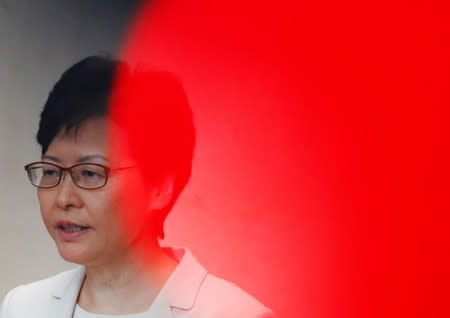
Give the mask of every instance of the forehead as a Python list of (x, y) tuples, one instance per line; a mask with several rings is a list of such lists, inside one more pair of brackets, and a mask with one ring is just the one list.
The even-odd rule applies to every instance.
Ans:
[(92, 153), (106, 154), (107, 150), (107, 136), (108, 132), (107, 127), (107, 122), (105, 118), (96, 118), (94, 119), (90, 119), (84, 122), (76, 129), (72, 129), (68, 131), (64, 130), (60, 131), (55, 137), (50, 144), (45, 155), (53, 156), (62, 159), (60, 160), (69, 159), (73, 159), (76, 157)]
[(110, 161), (121, 160), (127, 156), (126, 145), (126, 138), (123, 132), (117, 125), (110, 121), (105, 117), (100, 117), (87, 120), (80, 125), (77, 129), (73, 129), (69, 131), (61, 131), (51, 142), (45, 155), (58, 158), (62, 161), (70, 162), (79, 160), (82, 157), (98, 154), (106, 158)]
[(68, 130), (68, 131), (64, 129), (60, 131), (51, 143), (49, 149), (52, 144), (61, 143), (69, 143), (82, 145), (97, 144), (101, 144), (105, 143), (107, 139), (108, 129), (108, 124), (106, 118), (100, 117), (102, 118), (95, 118), (89, 119), (83, 122), (80, 126), (75, 129)]

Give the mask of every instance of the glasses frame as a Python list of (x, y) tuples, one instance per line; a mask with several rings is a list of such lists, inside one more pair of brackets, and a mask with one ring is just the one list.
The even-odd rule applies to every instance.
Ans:
[[(49, 162), (41, 161), (35, 161), (37, 162), (32, 162), (24, 166), (25, 171), (26, 170), (28, 178), (31, 184), (36, 187), (42, 189), (48, 189), (57, 187), (61, 182), (64, 176), (64, 172), (67, 171), (71, 178), (73, 183), (79, 188), (87, 190), (96, 190), (102, 188), (108, 183), (109, 177), (110, 172), (123, 170), (136, 167), (136, 166), (123, 167), (115, 168), (113, 169), (104, 165), (95, 163), (91, 163), (85, 162), (76, 164), (69, 167), (63, 167), (57, 164)], [(78, 185), (74, 178), (72, 173), (72, 169), (84, 165), (92, 165), (100, 167), (105, 169), (105, 180), (103, 185), (96, 187), (92, 188), (88, 188)], [(58, 182), (54, 185), (49, 187), (41, 186), (36, 185), (32, 182), (31, 171), (30, 167), (36, 164), (44, 164), (53, 166), (59, 169), (60, 175)]]

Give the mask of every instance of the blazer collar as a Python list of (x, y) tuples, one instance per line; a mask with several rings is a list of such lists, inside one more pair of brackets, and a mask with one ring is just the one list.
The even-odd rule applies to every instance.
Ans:
[(61, 280), (55, 287), (52, 293), (52, 296), (57, 299), (60, 299), (68, 297), (73, 297), (75, 293), (78, 298), (78, 294), (85, 277), (85, 266), (80, 266), (70, 271), (66, 272), (64, 276)]
[[(173, 256), (179, 261), (179, 263), (162, 288), (154, 303), (166, 304), (170, 309), (174, 308), (186, 310), (191, 309), (194, 305), (199, 289), (207, 274), (206, 270), (196, 259), (188, 249), (179, 248), (181, 249), (172, 249)], [(68, 314), (73, 312), (78, 296), (80, 289), (85, 277), (85, 267), (81, 266), (71, 271), (66, 272), (60, 283), (54, 289), (52, 295), (58, 301), (61, 312), (67, 312), (66, 316), (62, 315), (59, 317), (72, 317)]]
[(53, 299), (53, 305), (51, 311), (59, 317), (64, 318), (69, 318), (73, 317), (74, 308), (78, 298), (79, 291), (84, 280), (85, 274), (85, 267), (79, 267), (75, 269), (61, 274), (61, 279), (56, 285), (52, 293)]
[(161, 290), (159, 296), (167, 300), (171, 307), (185, 310), (189, 310), (193, 307), (201, 285), (206, 277), (207, 273), (206, 269), (200, 264), (188, 249), (172, 249), (174, 257), (179, 260), (179, 264), (173, 272)]

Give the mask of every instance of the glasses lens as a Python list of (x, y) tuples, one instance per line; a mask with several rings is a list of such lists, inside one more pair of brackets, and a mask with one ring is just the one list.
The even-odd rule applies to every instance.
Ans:
[(27, 171), (30, 180), (32, 184), (38, 187), (47, 188), (55, 186), (59, 183), (60, 175), (61, 177), (61, 172), (59, 168), (55, 166), (50, 164), (41, 163), (37, 163), (28, 167)]
[(72, 177), (74, 182), (80, 187), (88, 189), (100, 188), (106, 184), (107, 174), (106, 168), (102, 166), (98, 165), (90, 164), (82, 164), (72, 168)]

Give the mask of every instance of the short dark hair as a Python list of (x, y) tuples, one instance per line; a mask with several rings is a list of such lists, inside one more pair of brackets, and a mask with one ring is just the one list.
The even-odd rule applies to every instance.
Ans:
[[(132, 129), (127, 129), (127, 137), (136, 159), (141, 166), (147, 168), (143, 170), (144, 178), (155, 178), (169, 174), (174, 174), (174, 191), (172, 199), (166, 208), (158, 213), (155, 230), (157, 236), (164, 238), (163, 224), (165, 219), (189, 180), (191, 175), (193, 154), (196, 135), (192, 112), (182, 85), (174, 75), (166, 71), (148, 70), (131, 72), (127, 63), (105, 56), (88, 56), (66, 70), (50, 92), (40, 116), (39, 128), (37, 134), (37, 140), (41, 148), (41, 154), (44, 155), (52, 141), (58, 134), (74, 132), (87, 120), (98, 117), (122, 116), (133, 119)], [(120, 71), (125, 79), (117, 84), (117, 75)], [(155, 150), (149, 154), (149, 147)]]

